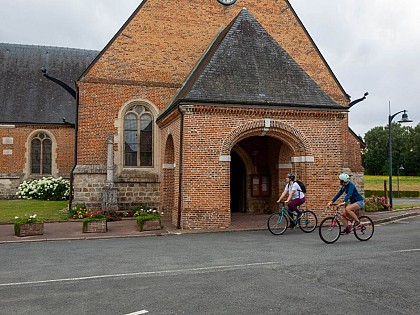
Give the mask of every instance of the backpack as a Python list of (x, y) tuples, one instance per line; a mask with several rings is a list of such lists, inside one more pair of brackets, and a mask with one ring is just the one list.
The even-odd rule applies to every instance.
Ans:
[(306, 189), (305, 185), (302, 181), (298, 180), (296, 180), (296, 183), (299, 185), (300, 189), (301, 192), (306, 193), (307, 190)]

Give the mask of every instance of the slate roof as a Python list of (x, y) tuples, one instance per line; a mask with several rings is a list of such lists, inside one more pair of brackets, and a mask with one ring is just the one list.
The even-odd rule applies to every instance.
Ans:
[(331, 99), (275, 40), (271, 36), (253, 16), (250, 12), (243, 8), (236, 18), (230, 23), (214, 42), (195, 69), (187, 79), (178, 95), (162, 114), (164, 116), (181, 101), (190, 102), (201, 102), (219, 104), (230, 104), (288, 106), (292, 106), (312, 108), (344, 108)]
[(61, 118), (65, 118), (67, 122), (74, 123), (76, 118), (76, 101), (65, 89), (44, 77), (40, 71), (43, 67), (47, 69), (49, 75), (60, 80), (75, 89), (75, 82), (96, 56), (100, 52), (96, 51), (67, 48), (12, 44), (0, 43), (0, 123), (63, 123)]

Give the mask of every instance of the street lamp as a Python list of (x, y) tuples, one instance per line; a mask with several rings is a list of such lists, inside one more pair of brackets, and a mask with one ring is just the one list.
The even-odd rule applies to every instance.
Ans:
[(403, 113), (401, 120), (397, 121), (400, 123), (408, 123), (413, 121), (408, 118), (408, 115), (406, 110), (404, 110), (400, 111), (392, 115), (390, 113), (390, 109), (389, 112), (388, 124), (389, 134), (389, 201), (391, 209), (393, 208), (392, 193), (392, 140), (391, 125), (393, 118), (397, 115), (401, 113)]

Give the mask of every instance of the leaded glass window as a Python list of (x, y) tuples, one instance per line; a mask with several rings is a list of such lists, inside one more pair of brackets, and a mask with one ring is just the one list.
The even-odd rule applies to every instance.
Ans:
[(50, 137), (45, 133), (41, 132), (34, 137), (31, 142), (31, 174), (38, 174), (42, 175), (47, 174), (51, 174), (52, 164), (52, 142)]
[(130, 167), (153, 167), (153, 117), (150, 111), (145, 106), (135, 105), (130, 108), (126, 113), (124, 119), (124, 142), (125, 146), (124, 153), (124, 165)]

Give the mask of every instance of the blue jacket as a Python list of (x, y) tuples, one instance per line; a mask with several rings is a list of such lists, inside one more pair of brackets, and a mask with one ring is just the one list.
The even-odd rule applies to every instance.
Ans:
[(355, 183), (350, 182), (345, 186), (343, 186), (332, 200), (332, 202), (335, 202), (345, 191), (346, 195), (344, 199), (344, 202), (350, 201), (350, 203), (354, 203), (358, 201), (364, 201), (364, 199), (362, 195), (358, 192), (354, 184)]

